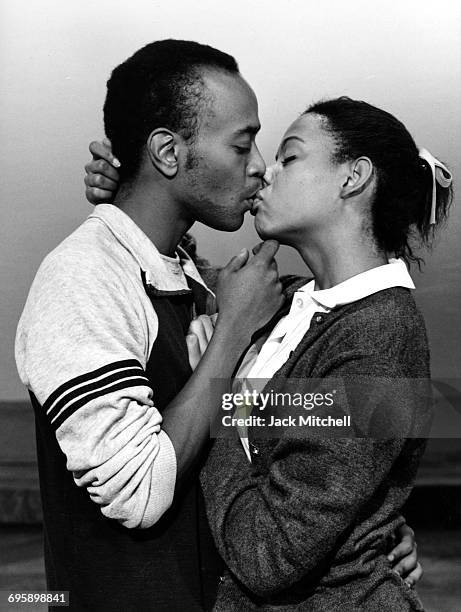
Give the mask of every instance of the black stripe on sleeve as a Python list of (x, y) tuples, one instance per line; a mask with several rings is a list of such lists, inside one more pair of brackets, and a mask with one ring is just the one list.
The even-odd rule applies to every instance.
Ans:
[(56, 400), (67, 391), (83, 383), (91, 381), (107, 373), (124, 368), (138, 368), (145, 372), (142, 366), (136, 359), (129, 359), (111, 363), (67, 381), (52, 392), (43, 405), (43, 409), (47, 412)]
[(80, 408), (91, 401), (97, 398), (126, 388), (127, 389), (136, 386), (150, 386), (146, 378), (132, 378), (112, 385), (105, 389), (96, 391), (76, 401), (70, 406), (62, 411), (51, 423), (55, 431), (73, 414)]
[[(135, 377), (139, 378), (143, 376), (143, 372), (141, 372), (139, 368), (126, 368), (112, 374), (109, 373), (98, 380), (85, 385), (81, 385), (68, 391), (57, 401), (48, 413), (48, 417), (52, 420), (63, 408), (73, 400), (90, 392), (100, 390), (104, 391), (103, 387), (120, 380), (131, 377)], [(144, 384), (150, 385), (146, 376)]]

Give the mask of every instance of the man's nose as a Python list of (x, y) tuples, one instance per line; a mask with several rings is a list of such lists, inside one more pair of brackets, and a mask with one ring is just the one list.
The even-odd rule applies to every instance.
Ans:
[(266, 171), (266, 165), (262, 156), (259, 150), (255, 144), (254, 149), (252, 157), (250, 163), (248, 167), (248, 172), (249, 176), (255, 176), (262, 179)]

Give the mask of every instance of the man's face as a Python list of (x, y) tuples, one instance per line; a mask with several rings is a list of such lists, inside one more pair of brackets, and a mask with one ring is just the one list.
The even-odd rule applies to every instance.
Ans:
[(184, 207), (191, 218), (213, 228), (228, 231), (235, 231), (242, 225), (245, 213), (251, 208), (251, 199), (260, 187), (265, 170), (265, 164), (255, 143), (255, 136), (260, 128), (257, 101), (254, 93), (241, 76), (209, 71), (203, 77), (210, 100), (201, 114), (196, 138), (189, 152), (189, 158), (183, 167), (182, 199)]

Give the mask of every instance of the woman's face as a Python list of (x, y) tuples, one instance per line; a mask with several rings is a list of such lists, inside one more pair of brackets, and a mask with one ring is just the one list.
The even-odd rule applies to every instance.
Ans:
[(339, 194), (345, 169), (331, 161), (335, 146), (333, 138), (322, 126), (322, 118), (314, 114), (307, 114), (300, 117), (289, 127), (284, 136), (277, 152), (275, 164), (267, 170), (265, 177), (266, 185), (259, 193), (252, 212), (255, 216), (255, 227), (258, 233), (263, 239), (274, 238), (285, 244), (297, 246), (308, 236), (312, 236), (318, 230), (327, 227), (339, 210)]

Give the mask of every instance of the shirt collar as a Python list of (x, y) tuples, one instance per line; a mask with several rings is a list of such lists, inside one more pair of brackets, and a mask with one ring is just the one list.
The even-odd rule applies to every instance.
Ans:
[(189, 276), (199, 283), (209, 291), (190, 257), (182, 248), (178, 247), (174, 257), (168, 257), (161, 254), (149, 238), (129, 216), (119, 208), (111, 204), (99, 204), (95, 208), (93, 213), (89, 215), (88, 219), (98, 219), (106, 225), (121, 244), (130, 252), (146, 275), (146, 282), (161, 291), (182, 291), (189, 289), (185, 275)]
[(405, 263), (402, 259), (390, 259), (389, 263), (376, 267), (354, 276), (331, 288), (324, 290), (314, 291), (314, 280), (304, 286), (299, 290), (310, 292), (313, 299), (325, 308), (330, 309), (357, 301), (383, 290), (394, 287), (404, 287), (410, 289), (415, 289), (415, 286), (410, 276)]

